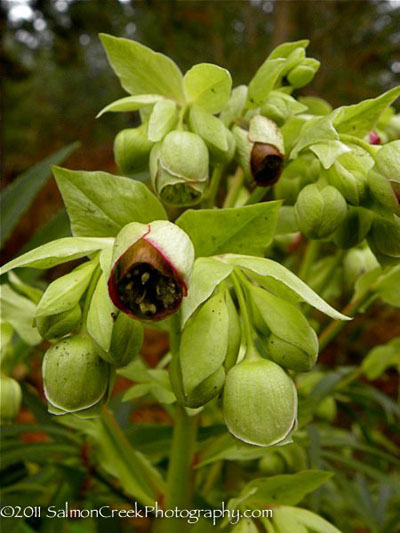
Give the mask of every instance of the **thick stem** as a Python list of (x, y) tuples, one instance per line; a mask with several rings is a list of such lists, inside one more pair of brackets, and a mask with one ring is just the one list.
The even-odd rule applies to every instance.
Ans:
[(213, 207), (215, 204), (216, 197), (223, 173), (224, 167), (221, 163), (220, 165), (215, 166), (212, 175), (210, 185), (207, 196), (205, 202), (205, 207)]
[(250, 205), (255, 204), (263, 200), (266, 195), (270, 189), (270, 187), (256, 187), (251, 194), (247, 201), (245, 205)]
[(249, 359), (254, 357), (256, 351), (252, 349), (254, 346), (252, 329), (247, 307), (246, 302), (242, 288), (240, 282), (240, 276), (237, 272), (233, 272), (231, 276), (232, 283), (237, 297), (242, 318), (243, 322), (244, 332), (246, 343), (246, 355), (245, 357)]
[(307, 280), (311, 267), (318, 255), (320, 247), (320, 241), (314, 240), (309, 241), (300, 267), (299, 274), (298, 274), (301, 279), (305, 281)]
[(237, 200), (244, 181), (244, 173), (241, 167), (238, 167), (232, 180), (226, 197), (223, 206), (225, 208), (234, 207)]
[[(193, 492), (194, 478), (193, 462), (196, 445), (196, 441), (198, 422), (198, 416), (188, 416), (184, 408), (177, 405), (175, 411), (175, 422), (168, 469), (166, 498), (165, 501), (165, 509), (190, 509)], [(164, 519), (161, 529), (162, 533), (185, 533), (188, 529), (188, 522), (184, 519)]]

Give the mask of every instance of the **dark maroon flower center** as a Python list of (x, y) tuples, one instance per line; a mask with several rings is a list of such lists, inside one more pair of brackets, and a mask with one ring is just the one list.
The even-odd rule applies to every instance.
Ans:
[(257, 185), (262, 187), (274, 185), (278, 181), (282, 171), (284, 162), (283, 157), (277, 148), (269, 144), (255, 142), (251, 154), (251, 169), (253, 177)]

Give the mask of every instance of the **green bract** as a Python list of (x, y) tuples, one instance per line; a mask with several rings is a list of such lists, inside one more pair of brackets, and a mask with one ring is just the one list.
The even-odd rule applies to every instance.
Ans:
[(160, 145), (156, 145), (152, 150), (150, 158), (150, 170), (153, 187), (162, 200), (168, 204), (182, 206), (195, 204), (201, 200), (208, 182), (208, 169), (209, 159), (207, 147), (201, 137), (191, 132), (175, 131), (168, 134)]
[(269, 446), (277, 444), (287, 438), (295, 426), (297, 413), (297, 396), (294, 384), (281, 367), (271, 361), (259, 359), (242, 362), (232, 368), (227, 375), (224, 390), (224, 400), (223, 407), (226, 423), (230, 432), (236, 437), (248, 443), (260, 446)]
[(21, 389), (19, 383), (15, 379), (0, 373), (0, 425), (12, 423), (13, 419), (17, 416), (20, 408), (22, 397)]
[(104, 360), (100, 358), (90, 337), (81, 335), (64, 339), (55, 344), (46, 352), (43, 362), (43, 372), (44, 388), (50, 411), (56, 414), (78, 413), (101, 406), (107, 398), (110, 381), (110, 367)]
[(326, 237), (336, 230), (346, 217), (347, 209), (346, 201), (337, 189), (331, 186), (320, 186), (317, 184), (309, 184), (300, 192), (295, 207), (296, 215), (299, 226), (301, 230), (307, 238), (314, 239), (320, 239)]

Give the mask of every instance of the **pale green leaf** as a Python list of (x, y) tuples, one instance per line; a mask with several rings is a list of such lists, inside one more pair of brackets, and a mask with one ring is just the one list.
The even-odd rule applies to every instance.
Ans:
[(109, 104), (105, 107), (97, 114), (96, 118), (98, 118), (104, 114), (108, 112), (126, 112), (135, 111), (145, 106), (149, 105), (153, 105), (159, 101), (163, 100), (163, 96), (155, 94), (145, 94), (141, 95), (125, 97), (117, 100)]
[(225, 127), (221, 120), (200, 108), (193, 107), (190, 111), (189, 120), (190, 127), (192, 131), (200, 136), (211, 150), (214, 148), (224, 152), (228, 150), (228, 141)]
[(328, 141), (321, 143), (316, 143), (310, 146), (310, 150), (315, 153), (315, 154), (321, 162), (323, 168), (328, 169), (335, 163), (339, 156), (343, 154), (351, 151), (351, 149), (345, 144), (340, 141), (332, 140), (334, 141)]
[(20, 256), (14, 259), (5, 265), (0, 269), (0, 275), (1, 275), (15, 268), (24, 267), (29, 267), (43, 269), (47, 269), (60, 264), (92, 254), (98, 251), (113, 245), (113, 239), (105, 238), (66, 237), (43, 245)]
[(375, 284), (374, 290), (384, 302), (388, 304), (396, 307), (400, 307), (400, 265), (391, 268), (388, 272), (384, 272), (379, 278)]
[(36, 306), (32, 301), (25, 297), (20, 295), (12, 290), (10, 286), (4, 284), (0, 286), (0, 300), (1, 320), (11, 324), (23, 341), (30, 345), (35, 345), (40, 343), (42, 339), (37, 331), (33, 326), (33, 322), (36, 310)]
[(400, 87), (396, 87), (375, 98), (366, 100), (354, 105), (340, 107), (332, 112), (330, 116), (336, 129), (339, 133), (350, 134), (359, 137), (364, 137), (374, 126), (385, 109), (400, 96)]
[(156, 220), (167, 218), (164, 209), (159, 201), (143, 183), (126, 178), (102, 172), (73, 171), (54, 166), (53, 171), (69, 215), (73, 234), (79, 236), (104, 237), (115, 236), (123, 226), (131, 222), (147, 223)]
[(338, 140), (339, 138), (338, 134), (333, 126), (331, 119), (327, 116), (323, 117), (316, 117), (309, 120), (303, 125), (296, 143), (290, 154), (291, 159), (296, 158), (303, 148), (307, 148), (312, 145), (318, 143), (318, 144), (324, 141)]
[(286, 65), (286, 59), (282, 58), (277, 58), (275, 59), (267, 59), (258, 70), (250, 82), (248, 88), (248, 101), (252, 106), (257, 107), (263, 103), (268, 95), (273, 89), (275, 85)]
[(97, 284), (91, 301), (87, 318), (87, 328), (90, 335), (103, 350), (107, 352), (110, 348), (113, 328), (117, 310), (114, 306), (109, 296), (105, 277), (103, 273)]
[(37, 318), (53, 315), (67, 311), (71, 309), (78, 304), (80, 300), (87, 288), (91, 279), (93, 273), (97, 265), (97, 261), (89, 261), (68, 274), (61, 277), (52, 282), (48, 287), (38, 305), (36, 315)]
[(173, 129), (178, 119), (176, 104), (170, 100), (161, 100), (155, 104), (148, 123), (148, 139), (153, 142), (159, 142), (167, 133)]
[(214, 114), (220, 112), (224, 107), (228, 101), (231, 92), (232, 80), (229, 71), (216, 65), (212, 64), (203, 63), (194, 66), (184, 75), (184, 86), (186, 97), (188, 102), (194, 104), (208, 112)]
[(398, 368), (399, 373), (400, 371), (400, 337), (397, 337), (384, 345), (378, 346), (371, 350), (362, 362), (361, 368), (368, 379), (373, 380), (377, 379), (384, 373), (386, 369), (393, 366)]
[(282, 58), (286, 58), (295, 50), (299, 48), (303, 48), (304, 49), (308, 47), (310, 41), (306, 39), (302, 39), (304, 40), (300, 40), (292, 42), (283, 43), (279, 45), (272, 51), (268, 57), (268, 59)]
[(266, 248), (272, 241), (276, 227), (280, 201), (273, 201), (235, 208), (228, 208), (221, 210), (214, 209), (194, 210), (188, 210), (175, 221), (190, 237), (194, 245), (197, 257), (228, 253), (244, 253), (254, 255), (263, 255)]
[(330, 317), (336, 320), (350, 320), (350, 318), (340, 313), (333, 308), (326, 302), (306, 284), (292, 272), (282, 265), (270, 259), (242, 255), (226, 254), (221, 259), (226, 262), (243, 268), (259, 275), (273, 278), (283, 283), (297, 294), (301, 299)]
[(295, 524), (295, 529), (292, 529), (297, 533), (301, 533), (302, 530), (314, 533), (342, 533), (341, 531), (316, 514), (306, 509), (283, 506), (277, 509), (275, 516), (279, 516), (284, 513), (296, 520)]
[(191, 283), (189, 288), (187, 297), (183, 300), (181, 316), (182, 328), (188, 319), (201, 304), (210, 297), (214, 290), (223, 280), (227, 278), (232, 271), (233, 267), (211, 257), (205, 258), (200, 257), (195, 262), (193, 270)]
[(181, 71), (171, 59), (160, 53), (155, 52), (149, 48), (135, 41), (123, 38), (119, 38), (104, 34), (99, 34), (111, 66), (119, 78), (122, 86), (127, 92), (133, 95), (142, 94), (159, 94), (176, 100), (180, 102), (184, 102), (183, 87), (183, 79)]
[(226, 105), (219, 115), (220, 120), (228, 127), (233, 122), (241, 116), (245, 105), (246, 104), (248, 88), (244, 84), (234, 88), (228, 101)]

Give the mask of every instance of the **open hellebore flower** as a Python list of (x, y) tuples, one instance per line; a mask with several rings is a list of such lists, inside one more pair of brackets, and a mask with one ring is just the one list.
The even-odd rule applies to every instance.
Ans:
[(167, 221), (155, 221), (147, 225), (136, 223), (129, 224), (122, 229), (116, 238), (114, 246), (111, 273), (108, 281), (109, 295), (115, 306), (123, 312), (138, 320), (156, 321), (161, 320), (176, 312), (187, 293), (194, 261), (194, 248), (187, 234), (177, 226)]
[(274, 184), (278, 181), (283, 169), (284, 161), (284, 146), (283, 137), (277, 125), (271, 120), (261, 115), (256, 115), (250, 119), (249, 132), (238, 127), (234, 127), (233, 132), (235, 137), (238, 153), (239, 162), (245, 172), (250, 173), (254, 181), (257, 186), (266, 187)]
[(20, 385), (16, 380), (1, 373), (0, 378), (0, 425), (8, 424), (11, 423), (18, 413), (20, 408), (22, 396)]
[(281, 367), (275, 363), (266, 359), (256, 358), (258, 359), (245, 360), (233, 367), (228, 373), (225, 381), (223, 407), (225, 420), (229, 430), (234, 436), (250, 444), (262, 446), (270, 446), (284, 441), (296, 426), (297, 408), (297, 395), (294, 383)]
[(108, 396), (110, 383), (110, 366), (99, 356), (93, 343), (89, 336), (79, 335), (66, 338), (53, 345), (46, 353), (43, 362), (43, 375), (45, 396), (49, 404), (49, 412), (60, 415), (70, 413), (84, 414), (88, 412), (92, 413), (103, 405)]
[(152, 149), (150, 157), (150, 171), (153, 187), (161, 199), (167, 204), (175, 206), (186, 206), (198, 203), (202, 198), (208, 182), (209, 172), (209, 154), (205, 143), (199, 135), (186, 131), (172, 131), (165, 137), (161, 143), (157, 143)]

